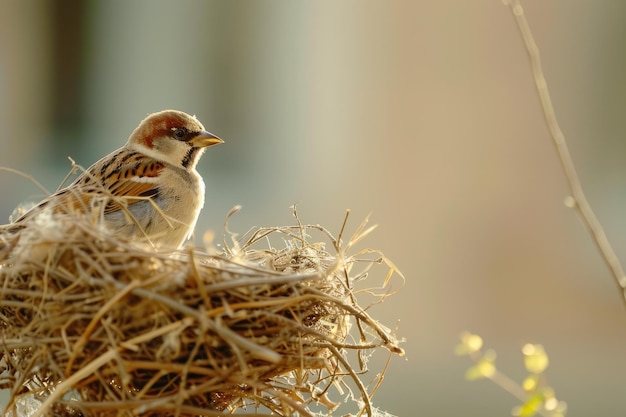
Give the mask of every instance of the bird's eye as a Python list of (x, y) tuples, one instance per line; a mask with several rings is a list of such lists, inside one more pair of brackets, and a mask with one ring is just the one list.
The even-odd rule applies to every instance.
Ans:
[(173, 134), (175, 138), (181, 140), (185, 138), (188, 133), (188, 131), (186, 128), (182, 127), (180, 128), (173, 129)]

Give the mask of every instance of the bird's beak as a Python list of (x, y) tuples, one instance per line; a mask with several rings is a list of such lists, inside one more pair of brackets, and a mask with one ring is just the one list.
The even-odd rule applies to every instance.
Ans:
[(209, 132), (205, 131), (200, 131), (197, 135), (189, 140), (189, 142), (193, 147), (200, 148), (207, 147), (225, 142), (218, 137)]

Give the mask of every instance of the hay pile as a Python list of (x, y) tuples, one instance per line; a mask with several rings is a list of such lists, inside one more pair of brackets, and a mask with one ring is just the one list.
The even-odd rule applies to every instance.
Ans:
[[(87, 416), (210, 416), (242, 410), (250, 415), (307, 416), (328, 415), (344, 400), (352, 401), (356, 416), (377, 414), (369, 399), (383, 376), (368, 377), (368, 387), (360, 380), (364, 365), (361, 361), (381, 346), (398, 355), (403, 353), (393, 335), (366, 313), (356, 300), (355, 283), (365, 277), (370, 266), (387, 260), (371, 250), (347, 255), (353, 245), (368, 233), (363, 223), (345, 246), (341, 244), (343, 228), (336, 238), (320, 226), (298, 224), (287, 227), (256, 228), (216, 255), (190, 248), (173, 253), (156, 253), (113, 238), (85, 217), (59, 216), (34, 222), (18, 232), (0, 228), (0, 314), (2, 330), (0, 388), (11, 389), (10, 412), (18, 416), (20, 403), (36, 404), (34, 415)], [(276, 249), (272, 241), (277, 239), (284, 248)], [(389, 262), (390, 272), (383, 285), (395, 270)], [(351, 363), (352, 356), (358, 358), (359, 365)], [(326, 242), (312, 241), (311, 234)]]

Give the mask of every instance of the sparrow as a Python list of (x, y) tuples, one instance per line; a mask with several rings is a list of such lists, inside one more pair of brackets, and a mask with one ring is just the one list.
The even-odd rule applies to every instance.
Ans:
[(132, 133), (124, 146), (99, 160), (83, 172), (68, 186), (59, 190), (33, 207), (16, 220), (11, 226), (18, 229), (31, 219), (47, 212), (53, 221), (55, 215), (77, 213), (96, 215), (99, 222), (114, 235), (133, 241), (147, 242), (155, 248), (179, 248), (191, 236), (204, 202), (205, 186), (202, 178), (195, 167), (207, 147), (222, 143), (222, 139), (208, 132), (195, 117), (177, 110), (165, 110), (147, 116)]

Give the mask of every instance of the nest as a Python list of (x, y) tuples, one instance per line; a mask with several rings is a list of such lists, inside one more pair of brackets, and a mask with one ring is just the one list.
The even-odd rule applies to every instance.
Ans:
[[(157, 252), (117, 239), (95, 225), (87, 216), (61, 216), (34, 220), (18, 231), (0, 227), (1, 324), (2, 328), (0, 388), (11, 390), (7, 413), (20, 414), (29, 403), (32, 415), (89, 416), (212, 416), (235, 412), (253, 415), (304, 416), (328, 415), (345, 401), (353, 405), (354, 415), (379, 415), (370, 398), (382, 379), (382, 372), (365, 384), (360, 380), (365, 372), (365, 359), (382, 347), (395, 354), (404, 354), (391, 332), (376, 321), (356, 302), (360, 293), (378, 303), (388, 296), (387, 284), (395, 269), (379, 252), (367, 250), (347, 255), (369, 231), (364, 222), (343, 246), (344, 225), (336, 238), (322, 226), (301, 224), (294, 210), (297, 225), (282, 227), (255, 228), (240, 238), (224, 232), (224, 249), (217, 255), (191, 247), (173, 252)], [(390, 270), (380, 286), (382, 295), (366, 289), (357, 290), (371, 266), (385, 262)]]

